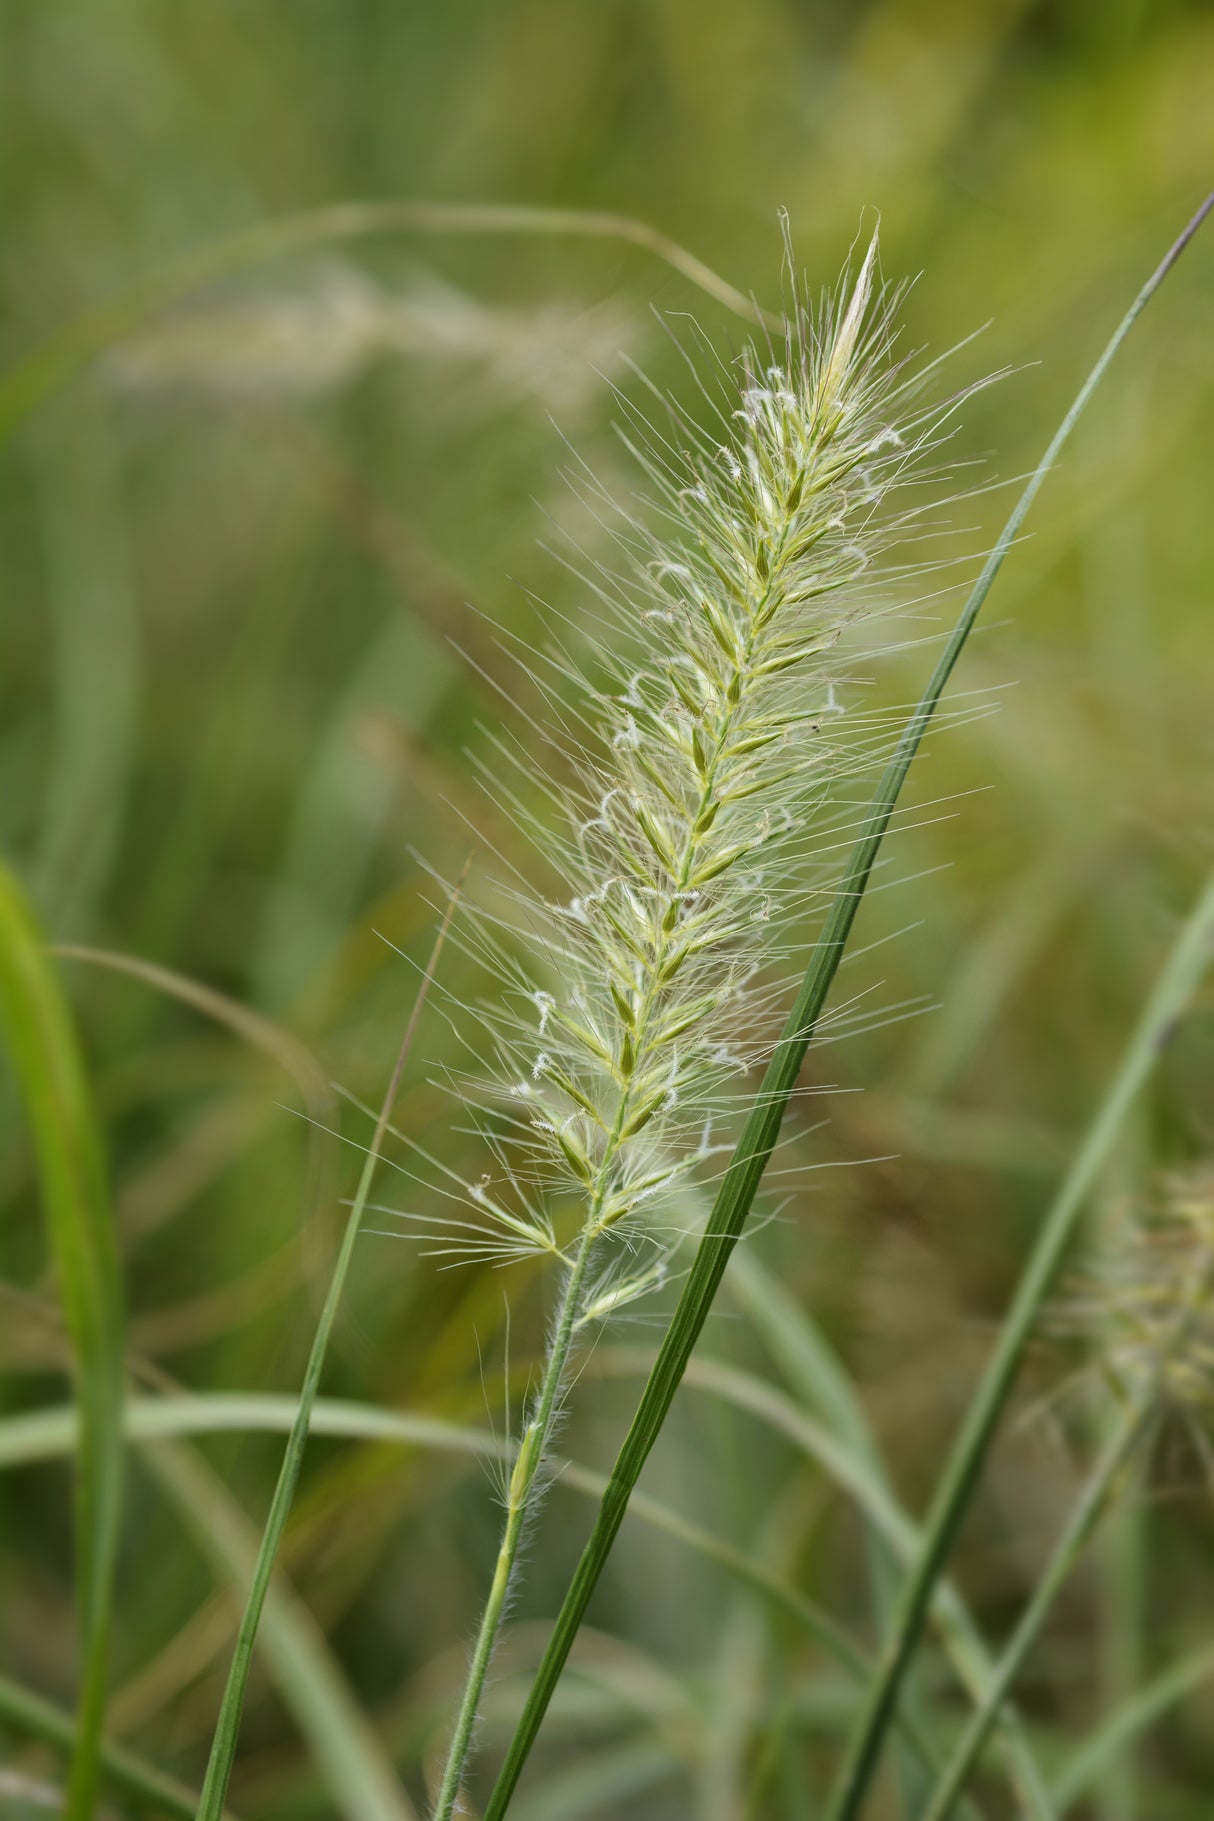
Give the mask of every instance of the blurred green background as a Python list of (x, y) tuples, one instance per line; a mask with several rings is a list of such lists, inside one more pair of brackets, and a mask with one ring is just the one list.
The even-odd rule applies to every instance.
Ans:
[[(602, 534), (565, 485), (570, 450), (626, 493), (611, 390), (636, 362), (662, 385), (688, 383), (658, 312), (691, 312), (728, 352), (746, 337), (739, 320), (638, 247), (570, 236), (394, 233), (252, 262), (153, 310), (25, 414), (0, 453), (0, 843), (56, 940), (143, 957), (264, 1014), (299, 1043), (282, 1062), (146, 980), (65, 958), (106, 1130), (140, 1383), (287, 1392), (296, 1386), (357, 1156), (284, 1107), (365, 1143), (370, 1127), (326, 1086), (379, 1100), (416, 986), (441, 901), (422, 864), (454, 874), (473, 842), (465, 818), (510, 844), (479, 794), (467, 750), (529, 708), (498, 641), (591, 605), (545, 545), (569, 533), (595, 556)], [(899, 0), (795, 5), (786, 0), (450, 0), (6, 0), (0, 11), (0, 333), (6, 369), (96, 303), (245, 228), (345, 200), (439, 199), (611, 211), (652, 223), (764, 303), (779, 303), (780, 207), (811, 279), (832, 283), (866, 211), (880, 210), (885, 273), (920, 275), (905, 309), (908, 344), (939, 350), (990, 323), (950, 367), (956, 384), (1013, 369), (968, 406), (954, 451), (987, 490), (957, 506), (944, 587), (966, 579), (1119, 312), (1210, 185), (1214, 13), (1183, 0)], [(748, 1251), (816, 1314), (854, 1371), (901, 1494), (918, 1509), (1042, 1207), (1211, 850), (1214, 238), (1196, 244), (1115, 369), (1007, 567), (956, 687), (991, 712), (933, 738), (864, 928), (846, 988), (889, 1022), (813, 1053), (811, 1079), (846, 1091), (806, 1104), (793, 1152), (808, 1174)], [(848, 1691), (802, 1633), (720, 1569), (633, 1521), (626, 1531), (518, 1809), (520, 1819), (798, 1816), (829, 1766)], [(485, 1468), (452, 1454), (319, 1440), (313, 1445), (285, 1556), (342, 1677), (421, 1804), (493, 1554), (497, 1511)], [(114, 1651), (113, 1735), (190, 1782), (200, 1776), (238, 1609), (198, 1533), (222, 1521), (152, 1453), (133, 1456)], [(542, 1336), (545, 1285), (534, 1272), (443, 1271), (411, 1244), (365, 1237), (326, 1386), (335, 1393), (502, 1429), (506, 1292), (515, 1395)], [(1162, 1498), (1124, 1524), (1069, 1592), (1024, 1687), (1046, 1756), (1079, 1736), (1118, 1689), (1210, 1633), (1214, 1527), (1183, 1449)], [(645, 1485), (872, 1635), (863, 1561), (846, 1501), (772, 1428), (694, 1386), (683, 1394)], [(1006, 1629), (1075, 1482), (1076, 1438), (1059, 1414), (1060, 1364), (1044, 1346), (959, 1553), (956, 1576), (995, 1635)], [(59, 1461), (9, 1470), (0, 1489), (0, 1671), (66, 1705), (74, 1688), (68, 1469)], [(63, 1402), (63, 1345), (19, 1107), (2, 1083), (0, 1355), (9, 1414)], [(1174, 1045), (1093, 1215), (1111, 1219), (1168, 1167), (1209, 1155), (1214, 1037), (1207, 1008)], [(246, 1817), (328, 1816), (338, 1805), (272, 1665), (260, 1667), (232, 1801)], [(492, 1759), (584, 1533), (590, 1507), (560, 1486), (546, 1508), (483, 1734)], [(1214, 1778), (1214, 1682), (1170, 1709), (1136, 1759), (1143, 1817), (1204, 1815)], [(654, 1331), (614, 1331), (579, 1390), (566, 1444), (581, 1462), (609, 1461)], [(431, 1080), (453, 1053), (439, 995), (423, 1028), (397, 1120), (480, 1174)], [(263, 1518), (280, 1443), (228, 1436), (195, 1449), (252, 1523)], [(740, 1284), (708, 1332), (707, 1350), (799, 1398)], [(913, 700), (931, 655), (921, 644), (872, 670), (881, 698)], [(57, 1759), (4, 1731), (6, 1775), (54, 1784)], [(477, 983), (451, 947), (439, 983), (458, 999)], [(907, 635), (930, 638), (952, 596), (921, 605)], [(1117, 1821), (1129, 1783), (1091, 1798)]]

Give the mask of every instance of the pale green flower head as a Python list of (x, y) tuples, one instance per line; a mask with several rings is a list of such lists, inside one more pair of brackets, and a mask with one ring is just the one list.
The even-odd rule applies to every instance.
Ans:
[(702, 347), (688, 352), (707, 411), (702, 426), (662, 398), (662, 428), (624, 398), (625, 441), (645, 479), (645, 495), (614, 531), (618, 563), (586, 577), (603, 622), (593, 649), (594, 682), (563, 653), (552, 663), (565, 735), (545, 734), (565, 749), (569, 782), (547, 792), (542, 822), (523, 804), (535, 798), (529, 758), (517, 792), (494, 776), (493, 788), (547, 860), (562, 889), (543, 898), (513, 886), (478, 924), (478, 951), (501, 976), (502, 996), (480, 1013), (495, 1039), (496, 1069), (489, 1086), (461, 1080), (459, 1094), (481, 1099), (495, 1168), (468, 1193), (468, 1227), (449, 1244), (499, 1259), (532, 1249), (566, 1259), (574, 1242), (553, 1210), (576, 1207), (581, 1233), (615, 1240), (611, 1265), (588, 1286), (582, 1322), (604, 1316), (662, 1282), (664, 1260), (687, 1224), (685, 1182), (718, 1154), (712, 1133), (734, 1108), (738, 1078), (765, 1043), (762, 1013), (789, 913), (804, 914), (819, 807), (847, 772), (870, 761), (871, 733), (846, 737), (850, 701), (836, 659), (845, 627), (875, 605), (883, 551), (920, 514), (900, 501), (904, 482), (923, 479), (956, 401), (927, 410), (894, 351), (896, 293), (879, 283), (875, 235), (853, 279), (815, 308), (794, 280), (784, 333), (726, 363)]

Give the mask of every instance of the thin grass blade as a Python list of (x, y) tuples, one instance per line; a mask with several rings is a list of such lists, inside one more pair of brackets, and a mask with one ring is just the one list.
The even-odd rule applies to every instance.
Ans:
[[(123, 1414), (126, 1439), (151, 1450), (167, 1486), (203, 1537), (204, 1514), (217, 1513), (204, 1532), (207, 1551), (225, 1574), (242, 1585), (249, 1577), (254, 1553), (241, 1517), (201, 1461), (177, 1449), (173, 1454), (155, 1453), (156, 1445), (208, 1434), (290, 1433), (298, 1413), (298, 1401), (280, 1394), (229, 1392), (225, 1393), (128, 1397)], [(658, 1500), (637, 1493), (630, 1506), (630, 1515), (719, 1567), (789, 1617), (830, 1654), (851, 1681), (862, 1687), (872, 1674), (872, 1663), (841, 1626), (777, 1573)], [(333, 1671), (321, 1663), (297, 1669), (301, 1658), (316, 1656), (317, 1643), (308, 1617), (293, 1598), (276, 1606), (271, 1595), (262, 1624), (278, 1682), (322, 1763), (338, 1766), (335, 1794), (358, 1789), (358, 1780), (346, 1776), (341, 1734), (348, 1701), (318, 1702), (316, 1693), (332, 1685)], [(508, 1460), (509, 1444), (492, 1432), (438, 1417), (319, 1396), (311, 1408), (310, 1435), (471, 1455), (481, 1459)], [(75, 1448), (79, 1431), (74, 1408), (64, 1405), (0, 1419), (0, 1470), (63, 1457)], [(552, 1462), (559, 1486), (598, 1502), (607, 1486), (603, 1476), (573, 1461)], [(902, 1724), (909, 1749), (923, 1768), (938, 1767), (938, 1757), (912, 1725)], [(361, 1725), (346, 1725), (350, 1739), (361, 1738)], [(71, 1723), (65, 1720), (52, 1738), (59, 1741)], [(4, 1717), (5, 1686), (0, 1682), (0, 1718)]]
[(273, 1569), (301, 1471), (313, 1405), (317, 1396), (329, 1341), (390, 1119), (418, 1023), (462, 888), (462, 874), (449, 901), (424, 973), (357, 1186), (314, 1337), (297, 1408), (256, 1561), (214, 1735), (198, 1813), (198, 1821), (220, 1821), (235, 1755), (244, 1700), (260, 1618), (269, 1592)]
[[(106, 1779), (118, 1790), (131, 1797), (139, 1804), (140, 1812), (161, 1813), (193, 1821), (198, 1794), (124, 1748), (102, 1742), (101, 1761)], [(35, 1739), (72, 1755), (76, 1750), (77, 1726), (72, 1716), (9, 1678), (0, 1676), (0, 1723), (23, 1737)], [(225, 1811), (225, 1821), (237, 1821), (230, 1811)]]
[(107, 1659), (122, 1497), (123, 1302), (100, 1133), (72, 1016), (34, 915), (14, 877), (0, 865), (0, 1025), (34, 1141), (48, 1236), (72, 1353), (72, 1374), (80, 1427), (75, 1494), (75, 1583), (82, 1665), (75, 1738), (66, 1805), (67, 1821), (91, 1821), (97, 1796), (107, 1679)]
[(1206, 1644), (1174, 1662), (1109, 1713), (1092, 1732), (1087, 1740), (1065, 1761), (1052, 1786), (1052, 1796), (1060, 1815), (1085, 1797), (1126, 1746), (1153, 1726), (1169, 1709), (1184, 1700), (1214, 1676), (1214, 1647)]
[[(330, 1789), (334, 1811), (348, 1821), (417, 1821), (414, 1809), (398, 1779), (391, 1759), (337, 1663), (311, 1612), (289, 1585), (279, 1577), (270, 1584), (265, 1603), (260, 1645), (277, 1689)], [(165, 1440), (146, 1448), (147, 1460), (223, 1580), (238, 1588), (249, 1580), (258, 1553), (258, 1533), (202, 1457), (184, 1445)]]

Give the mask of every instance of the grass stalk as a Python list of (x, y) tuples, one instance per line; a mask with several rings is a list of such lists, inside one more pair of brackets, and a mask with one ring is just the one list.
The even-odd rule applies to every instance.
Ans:
[(313, 1339), (297, 1407), (258, 1553), (217, 1721), (198, 1811), (198, 1821), (218, 1821), (223, 1811), (234, 1758), (254, 1645), (276, 1558), (300, 1474), (310, 1422), (331, 1335), (385, 1137), (416, 1029), (458, 900), (460, 885), (456, 884), (434, 942), (364, 1162)]
[[(807, 1049), (831, 985), (908, 770), (989, 590), (1049, 471), (1133, 325), (1214, 205), (1214, 193), (1210, 194), (1130, 306), (1080, 390), (1019, 497), (967, 601), (924, 692), (879, 783), (787, 1023), (721, 1185), (678, 1304), (612, 1473), (596, 1522), (573, 1577), (486, 1810), (485, 1821), (502, 1820), (624, 1516), (633, 1487), (658, 1436), (746, 1220), (778, 1134)], [(912, 1647), (875, 1684), (882, 1703), (863, 1715), (855, 1767), (865, 1785)], [(941, 1561), (932, 1558), (927, 1572), (914, 1577), (930, 1595)], [(915, 1638), (926, 1609), (926, 1598), (909, 1611)], [(845, 1791), (857, 1777), (849, 1770)]]
[(454, 1813), (472, 1743), (486, 1677), (506, 1607), (526, 1521), (538, 1491), (546, 1449), (557, 1414), (582, 1297), (582, 1289), (597, 1233), (591, 1223), (585, 1230), (565, 1286), (534, 1414), (526, 1424), (512, 1467), (507, 1489), (505, 1519), (492, 1581), (481, 1618), (445, 1764), (435, 1810), (436, 1821), (446, 1821)]
[[(829, 645), (835, 631), (796, 613), (804, 589), (830, 595), (841, 583), (827, 556), (811, 578), (804, 564), (822, 534), (798, 515), (806, 495), (819, 503), (840, 469), (849, 473), (874, 438), (861, 407), (869, 346), (860, 339), (871, 300), (874, 240), (819, 366), (798, 376), (799, 393), (747, 386), (741, 393), (754, 442), (742, 442), (761, 481), (748, 492), (738, 454), (721, 498), (702, 479), (678, 496), (681, 514), (698, 487), (709, 548), (715, 512), (748, 509), (751, 521), (740, 535), (725, 521), (720, 572), (730, 579), (720, 603), (698, 589), (689, 664), (704, 693), (693, 732), (681, 737), (669, 779), (644, 753), (601, 798), (591, 893), (580, 896), (576, 922), (590, 932), (586, 907), (597, 898), (601, 925), (581, 953), (588, 977), (608, 974), (611, 998), (601, 1006), (605, 1036), (576, 997), (570, 1011), (544, 993), (542, 1019), (574, 1033), (573, 1055), (539, 1052), (531, 1079), (547, 1081), (563, 1099), (541, 1100), (537, 1128), (550, 1133), (581, 1190), (584, 1210), (536, 1402), (520, 1439), (508, 1487), (503, 1535), (440, 1787), (435, 1821), (449, 1821), (459, 1797), (482, 1691), (527, 1519), (542, 1486), (542, 1469), (576, 1334), (591, 1314), (582, 1302), (589, 1266), (604, 1235), (623, 1230), (649, 1174), (655, 1187), (668, 1184), (675, 1171), (654, 1168), (651, 1145), (696, 1079), (687, 1059), (699, 1030), (730, 995), (730, 931), (744, 905), (703, 891), (756, 851), (752, 804), (766, 817), (770, 777), (747, 761), (748, 737), (765, 751), (780, 720), (781, 698), (769, 682)], [(634, 918), (644, 937), (635, 936), (604, 901), (619, 869), (638, 881)], [(639, 750), (643, 737), (631, 712), (616, 728), (612, 754)], [(534, 1221), (529, 1229), (543, 1249), (565, 1259), (548, 1229)], [(624, 834), (605, 806), (621, 796), (630, 804)], [(718, 956), (719, 973), (686, 987), (709, 956)], [(636, 706), (645, 726), (653, 708), (639, 692)], [(687, 675), (676, 671), (673, 686), (688, 689)], [(644, 862), (636, 850), (638, 830), (647, 846)]]

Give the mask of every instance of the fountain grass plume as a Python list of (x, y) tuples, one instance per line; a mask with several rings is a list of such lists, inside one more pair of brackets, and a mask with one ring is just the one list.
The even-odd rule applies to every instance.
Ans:
[(782, 340), (747, 349), (727, 373), (733, 390), (705, 434), (672, 406), (665, 436), (633, 412), (625, 437), (645, 477), (648, 497), (618, 539), (624, 570), (597, 584), (611, 611), (611, 636), (598, 645), (602, 682), (563, 664), (562, 717), (580, 728), (553, 834), (512, 798), (563, 888), (548, 898), (511, 886), (500, 914), (481, 917), (476, 946), (502, 976), (502, 996), (480, 1015), (496, 1038), (496, 1069), (489, 1085), (459, 1081), (461, 1100), (481, 1099), (494, 1170), (457, 1190), (458, 1214), (427, 1226), (436, 1251), (502, 1260), (533, 1252), (554, 1261), (564, 1277), (539, 1387), (526, 1413), (505, 1487), (502, 1539), (436, 1803), (438, 1821), (457, 1811), (482, 1693), (580, 1332), (658, 1286), (678, 1235), (674, 1208), (688, 1177), (713, 1156), (712, 1115), (734, 1104), (775, 928), (792, 901), (814, 814), (855, 758), (834, 730), (841, 704), (836, 654), (846, 625), (872, 603), (874, 566), (902, 522), (891, 504), (904, 481), (922, 476), (952, 404), (927, 409), (894, 349), (897, 292), (879, 283), (875, 235), (854, 278), (814, 309), (796, 285)]

